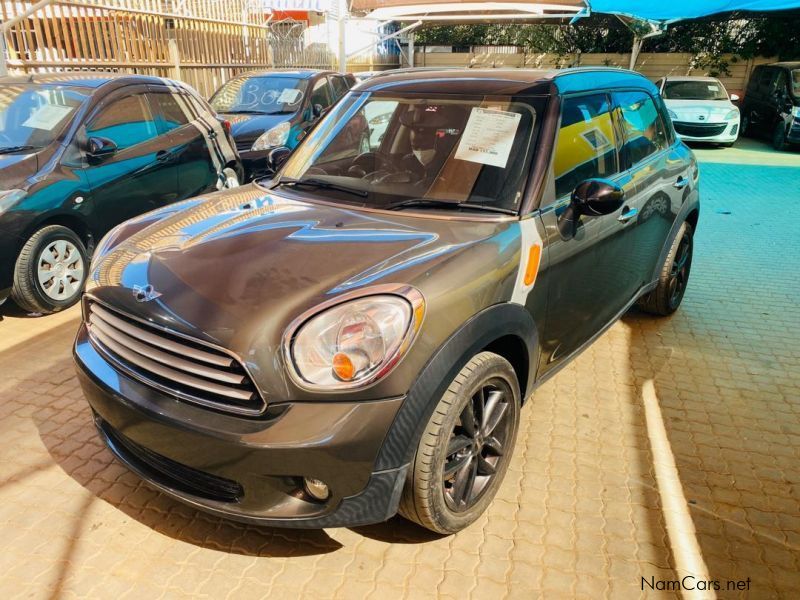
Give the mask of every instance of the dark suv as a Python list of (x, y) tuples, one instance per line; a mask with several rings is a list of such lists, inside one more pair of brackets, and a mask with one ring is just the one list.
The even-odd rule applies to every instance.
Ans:
[(753, 70), (748, 83), (741, 111), (742, 119), (742, 130), (745, 135), (764, 137), (771, 139), (774, 149), (783, 150), (790, 144), (800, 144), (800, 62), (785, 62), (758, 66)]
[(29, 311), (44, 313), (62, 310), (79, 299), (93, 246), (109, 229), (129, 218), (176, 201), (224, 187), (237, 187), (243, 172), (228, 130), (197, 92), (183, 84), (161, 78), (97, 73), (69, 73), (0, 78), (0, 303), (10, 295), (19, 306)]
[[(234, 519), (293, 527), (349, 526), (386, 520), (397, 512), (437, 532), (456, 532), (471, 523), (487, 508), (509, 465), (524, 400), (635, 304), (660, 316), (677, 310), (687, 285), (699, 208), (698, 171), (692, 152), (676, 138), (656, 87), (640, 75), (616, 69), (536, 70), (414, 72), (376, 77), (353, 89), (304, 140), (272, 180), (172, 206), (117, 226), (100, 245), (83, 302), (83, 321), (74, 348), (79, 376), (102, 438), (124, 463), (158, 488), (191, 505)], [(371, 122), (383, 132), (372, 136)]]

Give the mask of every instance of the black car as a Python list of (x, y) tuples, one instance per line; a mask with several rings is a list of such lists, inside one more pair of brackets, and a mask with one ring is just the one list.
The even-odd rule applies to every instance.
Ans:
[(294, 148), (305, 134), (331, 106), (343, 96), (356, 82), (355, 77), (330, 71), (310, 70), (272, 70), (243, 74), (227, 82), (216, 91), (210, 101), (213, 108), (232, 124), (232, 132), (249, 180), (268, 173), (266, 158), (270, 150), (276, 147)]
[(742, 132), (746, 135), (770, 138), (775, 149), (782, 150), (791, 144), (800, 144), (800, 62), (784, 62), (756, 66), (749, 79), (741, 111)]
[(212, 190), (238, 186), (243, 173), (228, 130), (198, 93), (183, 84), (156, 77), (89, 73), (0, 78), (0, 303), (9, 296), (24, 310), (43, 313), (61, 310), (76, 302), (83, 287), (95, 241), (120, 222), (153, 209)]
[(670, 315), (680, 306), (690, 275), (694, 231), (699, 217), (699, 172), (692, 151), (676, 137), (658, 89), (641, 75), (617, 69), (527, 70), (409, 72), (376, 77), (356, 87), (322, 119), (273, 178), (161, 210), (121, 224), (99, 245), (84, 299), (84, 318), (74, 349), (80, 380), (102, 437), (118, 457), (153, 485), (195, 507), (248, 522), (295, 527), (350, 526), (386, 520), (397, 512), (433, 530), (450, 533), (468, 526), (488, 507), (509, 465), (524, 401), (536, 411), (535, 389), (566, 365), (634, 304), (656, 315)]

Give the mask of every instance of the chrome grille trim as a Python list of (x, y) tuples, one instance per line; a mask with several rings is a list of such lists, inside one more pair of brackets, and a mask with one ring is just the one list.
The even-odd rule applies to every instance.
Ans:
[[(266, 406), (245, 368), (238, 360), (221, 349), (181, 335), (162, 330), (156, 326), (102, 304), (94, 298), (87, 296), (84, 305), (84, 321), (92, 344), (118, 368), (143, 383), (184, 400), (227, 412), (250, 415), (262, 414)], [(197, 346), (208, 348), (202, 351)]]

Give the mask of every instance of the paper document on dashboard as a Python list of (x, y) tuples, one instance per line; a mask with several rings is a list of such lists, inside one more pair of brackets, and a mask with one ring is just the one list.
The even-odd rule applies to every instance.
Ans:
[(456, 159), (495, 166), (502, 168), (506, 166), (520, 121), (521, 117), (520, 113), (474, 107), (471, 113), (455, 155)]

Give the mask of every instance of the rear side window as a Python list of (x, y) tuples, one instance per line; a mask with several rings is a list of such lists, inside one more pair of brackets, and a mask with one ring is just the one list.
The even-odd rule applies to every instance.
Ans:
[(756, 67), (753, 71), (748, 82), (747, 91), (751, 93), (755, 92), (758, 88), (760, 84), (760, 79), (764, 70), (764, 67)]
[(617, 161), (617, 148), (608, 95), (603, 94), (563, 98), (561, 122), (557, 138), (554, 165), (555, 184), (557, 197), (569, 194), (584, 180), (599, 177), (609, 177), (618, 172)]
[(615, 92), (614, 97), (620, 113), (620, 117), (625, 137), (624, 152), (627, 156), (630, 167), (634, 166), (656, 152), (667, 148), (669, 144), (666, 127), (652, 97), (645, 92), (637, 91)]
[(773, 70), (768, 68), (764, 68), (761, 73), (759, 81), (759, 85), (763, 92), (767, 92), (768, 91), (773, 78)]
[(343, 77), (337, 76), (331, 77), (331, 81), (336, 99), (340, 98), (347, 92), (349, 88), (347, 83)]
[(167, 132), (178, 128), (189, 123), (191, 118), (187, 113), (189, 109), (186, 105), (186, 97), (179, 98), (175, 95), (165, 92), (159, 92), (151, 95), (151, 99), (155, 102), (160, 109), (160, 113), (159, 120), (163, 131)]
[(311, 97), (311, 101), (312, 105), (320, 105), (325, 109), (333, 103), (330, 97), (330, 91), (327, 78), (323, 77), (316, 82), (313, 87)]
[(112, 140), (120, 150), (137, 145), (157, 136), (158, 132), (146, 98), (143, 94), (135, 94), (114, 101), (102, 108), (90, 121), (86, 126), (86, 137), (102, 137)]

